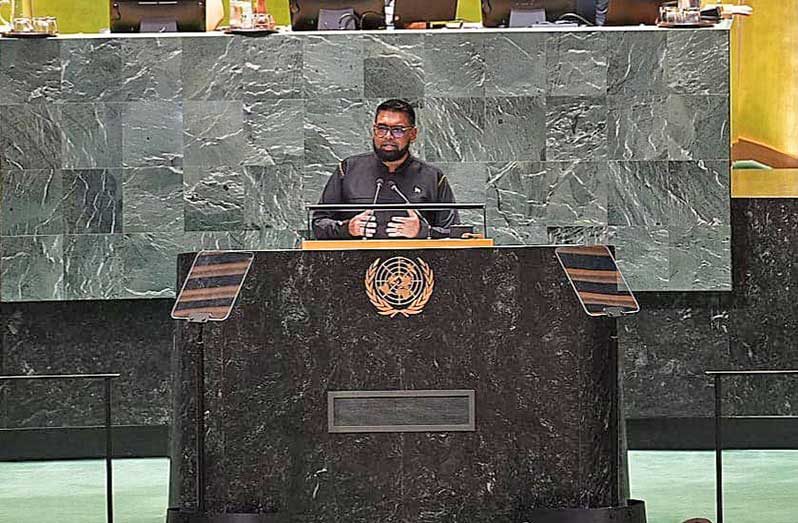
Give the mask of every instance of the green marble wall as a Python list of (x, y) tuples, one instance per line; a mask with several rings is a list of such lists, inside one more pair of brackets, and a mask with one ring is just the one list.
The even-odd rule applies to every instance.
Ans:
[(64, 38), (42, 42), (0, 39), (0, 174), (3, 186), (0, 219), (0, 301), (79, 300), (172, 297), (177, 253), (205, 248), (293, 248), (304, 225), (304, 203), (316, 201), (326, 179), (342, 158), (368, 150), (373, 109), (385, 98), (404, 97), (417, 104), (422, 132), (414, 153), (446, 172), (460, 201), (487, 202), (490, 234), (501, 245), (612, 242), (634, 290), (729, 290), (730, 285), (728, 30), (668, 31), (635, 29), (627, 31), (502, 31), (276, 35), (267, 39), (172, 35), (153, 37)]
[[(108, 10), (109, 4), (107, 0), (71, 0), (67, 2), (60, 0), (34, 0), (34, 14), (57, 16), (61, 33), (96, 33), (108, 26)], [(464, 19), (476, 21), (480, 20), (480, 0), (461, 0), (459, 7), (459, 16)], [(269, 8), (280, 24), (289, 24), (288, 0), (268, 0)], [(8, 17), (8, 12), (1, 12), (4, 17)], [(229, 0), (225, 0), (226, 5)]]

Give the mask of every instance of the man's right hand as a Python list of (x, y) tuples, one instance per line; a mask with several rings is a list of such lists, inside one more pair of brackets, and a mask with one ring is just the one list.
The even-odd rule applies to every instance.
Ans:
[(376, 234), (377, 225), (376, 218), (372, 210), (367, 210), (350, 219), (348, 225), (348, 231), (351, 236), (357, 238), (363, 237), (370, 238)]

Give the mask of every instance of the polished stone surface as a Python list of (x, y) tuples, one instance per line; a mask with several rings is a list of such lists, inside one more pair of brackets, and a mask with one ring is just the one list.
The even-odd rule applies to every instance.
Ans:
[[(775, 369), (798, 368), (794, 342), (798, 326), (798, 309), (795, 304), (796, 273), (794, 247), (798, 239), (798, 199), (736, 199), (731, 206), (735, 286), (731, 292), (691, 292), (637, 293), (643, 309), (639, 315), (618, 321), (618, 344), (625, 357), (624, 396), (627, 416), (634, 418), (710, 417), (713, 409), (712, 384), (702, 374), (707, 369)], [(128, 386), (144, 381), (124, 407), (135, 414), (123, 419), (133, 423), (166, 423), (170, 400), (163, 385), (169, 378), (168, 360), (172, 341), (171, 299), (108, 302), (60, 303), (6, 303), (0, 309), (5, 355), (13, 344), (14, 360), (25, 363), (1, 368), (6, 372), (44, 373), (54, 371), (124, 371)], [(83, 296), (106, 295), (155, 298), (171, 296), (176, 267), (157, 268), (150, 256), (173, 256), (181, 246), (169, 230), (131, 233), (126, 244), (114, 240), (127, 235), (70, 235), (50, 234), (47, 212), (32, 213), (29, 226), (3, 215), (3, 226), (30, 227), (30, 233), (3, 239), (3, 280), (10, 271), (22, 274), (12, 278), (22, 286), (4, 286), (4, 301), (35, 296), (42, 300), (78, 299)], [(491, 185), (512, 203), (506, 214), (495, 217), (509, 222), (500, 232), (546, 242), (548, 232), (545, 226), (524, 223), (524, 215), (514, 213), (515, 191), (522, 187), (523, 176), (545, 176), (544, 166), (532, 162), (512, 168), (500, 165), (488, 172), (484, 164), (445, 164), (454, 188), (471, 198), (484, 194), (468, 183), (469, 176), (478, 176), (487, 182), (500, 175)], [(794, 414), (798, 398), (798, 380), (786, 379), (729, 380), (724, 402), (729, 413), (745, 415)], [(21, 418), (57, 424), (79, 424), (82, 414), (99, 415), (97, 397), (55, 388), (35, 399), (21, 397)], [(291, 240), (277, 230), (194, 233), (188, 237), (193, 249), (254, 249)], [(671, 268), (667, 257), (669, 229), (663, 225), (640, 242), (630, 235), (635, 258), (643, 261), (639, 274), (668, 280)], [(181, 184), (181, 173), (168, 172), (172, 177), (166, 186), (146, 178), (148, 171), (138, 171), (134, 182), (153, 204), (158, 194), (173, 194)], [(551, 227), (552, 235), (583, 239), (603, 231), (587, 225), (580, 227)], [(27, 195), (36, 195), (32, 202), (43, 201), (45, 192), (60, 194), (59, 182), (52, 178)], [(64, 280), (65, 253), (72, 272), (87, 273), (86, 280), (99, 282), (93, 287), (81, 285), (82, 278)], [(183, 216), (173, 208), (160, 210), (164, 222)], [(626, 226), (613, 233), (645, 234), (639, 226)], [(486, 279), (507, 269), (491, 265), (484, 269)], [(305, 318), (300, 306), (286, 328)], [(85, 238), (97, 243), (74, 245), (70, 240)], [(15, 178), (14, 184), (29, 184), (26, 178)], [(164, 196), (165, 201), (182, 202), (180, 198)], [(287, 293), (283, 303), (292, 303), (293, 295)], [(512, 332), (508, 323), (495, 328)], [(531, 297), (539, 292), (538, 288), (526, 290)], [(707, 266), (690, 265), (703, 273)], [(341, 311), (334, 311), (329, 318), (338, 318)], [(312, 170), (301, 174), (311, 180)], [(10, 357), (0, 354), (0, 360), (8, 362)], [(31, 233), (40, 224), (40, 234)], [(111, 277), (123, 279), (115, 285)]]
[[(367, 298), (363, 276), (373, 261), (396, 253), (375, 251), (325, 252), (258, 252), (233, 315), (225, 323), (178, 324), (173, 372), (176, 397), (172, 461), (172, 505), (190, 508), (194, 499), (193, 386), (197, 337), (203, 328), (206, 367), (208, 502), (211, 511), (284, 512), (294, 521), (317, 522), (341, 521), (520, 522), (533, 507), (593, 507), (614, 504), (619, 481), (613, 472), (613, 429), (618, 425), (611, 413), (615, 320), (585, 316), (550, 247), (491, 249), (405, 251), (406, 257), (423, 259), (434, 271), (434, 293), (421, 314), (407, 318), (380, 316)], [(383, 390), (452, 390), (475, 390), (476, 432), (448, 433), (328, 434), (326, 391)], [(184, 254), (180, 266), (183, 277), (194, 256)]]
[[(168, 318), (172, 300), (121, 300), (113, 303), (105, 301), (22, 303), (7, 303), (0, 306), (0, 322), (2, 329), (0, 340), (0, 375), (71, 374), (112, 372), (122, 374), (112, 384), (112, 416), (115, 425), (168, 425), (170, 418), (170, 384), (168, 370), (173, 334), (172, 322)], [(0, 428), (73, 427), (104, 424), (103, 385), (97, 381), (59, 381), (41, 382), (6, 382), (0, 386)]]
[[(499, 244), (543, 244), (554, 241), (615, 241), (619, 259), (636, 291), (727, 290), (731, 287), (728, 216), (729, 102), (729, 31), (629, 30), (465, 31), (279, 35), (262, 40), (217, 35), (64, 38), (42, 42), (0, 40), (0, 176), (2, 180), (2, 300), (107, 299), (169, 295), (163, 276), (174, 270), (174, 261), (161, 256), (204, 243), (265, 248), (294, 246), (304, 225), (302, 203), (316, 201), (325, 181), (342, 158), (369, 150), (374, 108), (387, 97), (405, 97), (418, 108), (420, 135), (413, 152), (457, 179), (457, 199), (488, 203), (489, 232)], [(132, 294), (125, 285), (109, 285), (110, 273), (92, 271), (91, 264), (107, 255), (110, 267), (138, 275)], [(135, 261), (154, 264), (148, 288), (146, 268)], [(119, 254), (134, 244), (141, 257)]]
[[(627, 416), (637, 418), (711, 416), (714, 408), (712, 381), (702, 374), (707, 370), (732, 370), (797, 369), (798, 365), (794, 342), (798, 321), (794, 292), (797, 280), (794, 245), (798, 238), (798, 199), (734, 199), (731, 212), (734, 242), (729, 246), (727, 228), (719, 226), (719, 236), (713, 240), (732, 252), (734, 286), (732, 292), (638, 293), (643, 310), (639, 315), (619, 321), (619, 345), (625, 356), (625, 395)], [(798, 402), (798, 381), (793, 377), (755, 377), (725, 379), (724, 412), (730, 415), (764, 416), (771, 415), (795, 415)], [(692, 279), (696, 273), (708, 271), (712, 262), (700, 260), (708, 251), (695, 250), (697, 257), (681, 266), (671, 277)]]

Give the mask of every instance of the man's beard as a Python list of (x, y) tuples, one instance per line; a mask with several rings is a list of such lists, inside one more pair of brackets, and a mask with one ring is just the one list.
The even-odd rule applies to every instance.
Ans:
[(409, 143), (403, 148), (399, 148), (392, 150), (388, 151), (380, 149), (377, 145), (375, 141), (372, 141), (373, 149), (375, 153), (380, 160), (384, 162), (393, 162), (398, 160), (404, 157), (408, 153), (409, 149)]

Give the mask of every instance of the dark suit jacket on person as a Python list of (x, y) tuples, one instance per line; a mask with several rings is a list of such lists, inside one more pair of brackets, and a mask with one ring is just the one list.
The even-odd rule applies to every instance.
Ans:
[[(389, 187), (394, 184), (411, 203), (454, 203), (455, 199), (445, 175), (437, 168), (411, 156), (391, 174), (384, 163), (372, 152), (347, 158), (341, 162), (338, 169), (328, 180), (319, 203), (324, 204), (372, 204), (377, 190), (377, 180), (382, 178), (383, 184), (377, 200), (379, 204), (404, 204), (402, 197)], [(348, 221), (360, 211), (342, 212), (317, 211), (313, 218), (313, 232), (316, 239), (351, 239), (348, 229)], [(421, 228), (418, 238), (449, 238), (449, 226), (459, 223), (459, 215), (455, 210), (423, 211)], [(408, 216), (405, 211), (376, 211), (377, 227), (376, 238), (386, 238), (385, 228), (392, 216)]]

